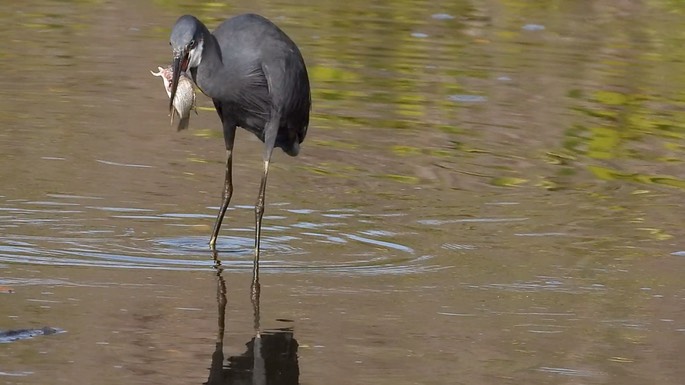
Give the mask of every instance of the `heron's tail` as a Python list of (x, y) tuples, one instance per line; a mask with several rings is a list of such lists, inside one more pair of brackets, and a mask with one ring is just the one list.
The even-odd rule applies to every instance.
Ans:
[(296, 156), (298, 155), (300, 150), (300, 146), (298, 142), (296, 141), (289, 146), (283, 146), (282, 148), (285, 153), (291, 156)]

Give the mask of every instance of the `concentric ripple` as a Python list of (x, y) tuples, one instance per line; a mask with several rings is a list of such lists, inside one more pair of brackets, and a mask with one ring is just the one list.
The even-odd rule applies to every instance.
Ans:
[[(27, 202), (15, 201), (0, 208), (4, 220), (0, 227), (5, 233), (0, 239), (0, 263), (15, 263), (40, 265), (179, 270), (207, 269), (213, 266), (213, 255), (208, 247), (208, 230), (198, 231), (198, 227), (205, 229), (212, 215), (165, 212), (147, 208), (121, 207), (114, 205), (93, 205), (93, 199), (81, 203), (81, 197), (59, 196), (53, 201)], [(431, 264), (432, 256), (422, 254), (407, 234), (383, 229), (387, 215), (377, 215), (346, 209), (323, 211), (292, 207), (288, 204), (275, 204), (270, 207), (261, 242), (262, 257), (260, 264), (263, 272), (323, 272), (360, 275), (379, 274), (405, 274), (435, 270), (440, 267)], [(217, 243), (218, 257), (226, 269), (252, 269), (254, 242), (252, 228), (223, 228)], [(249, 210), (253, 208), (238, 206), (234, 210)], [(170, 234), (162, 237), (154, 237), (158, 234)]]

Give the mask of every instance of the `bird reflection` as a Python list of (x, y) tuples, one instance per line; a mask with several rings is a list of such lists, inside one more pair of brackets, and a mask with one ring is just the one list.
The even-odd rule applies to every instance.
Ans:
[(223, 351), (227, 297), (226, 283), (222, 275), (223, 269), (216, 251), (214, 255), (217, 282), (218, 330), (215, 348), (212, 359), (208, 381), (203, 384), (210, 385), (226, 384), (255, 385), (294, 385), (299, 384), (299, 367), (297, 355), (298, 344), (293, 335), (292, 328), (286, 328), (266, 331), (262, 332), (260, 325), (260, 298), (259, 267), (257, 262), (253, 267), (253, 272), (251, 288), (251, 300), (253, 308), (253, 316), (254, 336), (246, 345), (246, 351), (238, 356), (230, 356), (225, 362)]

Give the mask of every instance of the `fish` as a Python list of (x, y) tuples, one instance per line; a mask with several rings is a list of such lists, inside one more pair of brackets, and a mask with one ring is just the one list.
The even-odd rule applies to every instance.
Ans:
[[(194, 110), (197, 115), (195, 87), (191, 78), (183, 71), (179, 77), (177, 91), (173, 103), (174, 109), (171, 114), (171, 125), (173, 126), (175, 116), (177, 113), (180, 119), (177, 126), (177, 132), (188, 128), (190, 117), (190, 111)], [(158, 72), (150, 71), (152, 75), (157, 76), (162, 78), (167, 95), (171, 98), (171, 91), (173, 72), (172, 66), (165, 67), (167, 68), (158, 67)]]

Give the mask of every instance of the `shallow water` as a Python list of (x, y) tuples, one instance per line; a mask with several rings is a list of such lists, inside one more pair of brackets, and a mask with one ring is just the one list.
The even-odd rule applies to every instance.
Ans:
[[(680, 384), (685, 373), (679, 359), (685, 349), (684, 227), (685, 151), (684, 37), (677, 33), (685, 7), (672, 2), (422, 2), (297, 3), (290, 1), (203, 3), (192, 7), (183, 2), (34, 2), (0, 5), (4, 74), (0, 100), (0, 330), (52, 328), (65, 332), (0, 343), (0, 384), (114, 383), (246, 383), (265, 373), (267, 383), (394, 384), (578, 384)], [(219, 202), (225, 158), (218, 121), (208, 98), (198, 95), (199, 115), (191, 117), (190, 131), (178, 133), (168, 125), (166, 93), (148, 71), (169, 61), (168, 30), (179, 15), (190, 11), (212, 27), (227, 16), (249, 11), (263, 13), (282, 27), (299, 45), (308, 64), (313, 90), (312, 124), (300, 155), (296, 159), (277, 152), (270, 173), (263, 233), (259, 307), (252, 289), (253, 208), (261, 171), (261, 144), (244, 130), (238, 133), (234, 166), (235, 194), (218, 242), (222, 271), (216, 271), (207, 243)], [(278, 382), (271, 365), (287, 368)], [(255, 323), (263, 336), (255, 340)]]

